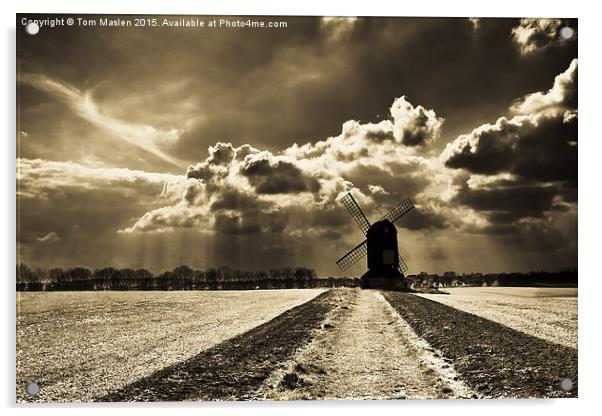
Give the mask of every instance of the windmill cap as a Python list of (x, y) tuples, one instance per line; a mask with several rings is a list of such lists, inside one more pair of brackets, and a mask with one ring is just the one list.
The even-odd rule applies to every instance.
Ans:
[(383, 219), (376, 222), (371, 225), (368, 231), (368, 233), (380, 232), (389, 232), (385, 230), (391, 230), (395, 233), (398, 233), (397, 232), (396, 228), (392, 222), (386, 219)]

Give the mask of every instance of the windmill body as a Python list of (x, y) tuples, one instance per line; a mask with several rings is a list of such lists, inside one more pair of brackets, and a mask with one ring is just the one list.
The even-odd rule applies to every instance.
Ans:
[(380, 288), (406, 290), (408, 286), (404, 274), (407, 270), (407, 266), (399, 254), (397, 232), (393, 223), (415, 207), (408, 198), (391, 210), (380, 220), (371, 225), (352, 196), (349, 192), (341, 200), (348, 210), (366, 237), (365, 240), (336, 262), (342, 271), (366, 256), (368, 271), (361, 277), (361, 284), (363, 288)]
[(373, 224), (369, 229), (367, 233), (367, 251), (368, 249), (367, 259), (368, 269), (382, 275), (390, 275), (393, 270), (397, 270), (399, 265), (399, 257), (397, 237), (397, 231), (393, 224), (387, 220), (382, 220)]

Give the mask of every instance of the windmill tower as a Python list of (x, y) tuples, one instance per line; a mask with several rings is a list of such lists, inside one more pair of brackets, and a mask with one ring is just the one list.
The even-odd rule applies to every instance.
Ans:
[(368, 270), (361, 278), (361, 287), (366, 288), (381, 288), (407, 290), (408, 286), (404, 274), (409, 269), (399, 254), (397, 239), (397, 230), (393, 223), (412, 210), (414, 206), (409, 199), (405, 199), (399, 204), (393, 208), (383, 217), (378, 221), (371, 225), (352, 195), (348, 193), (341, 200), (359, 227), (367, 238), (336, 262), (342, 272), (367, 255), (367, 264)]

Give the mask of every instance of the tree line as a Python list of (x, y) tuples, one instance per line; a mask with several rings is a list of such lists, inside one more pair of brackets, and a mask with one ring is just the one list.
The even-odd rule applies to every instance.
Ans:
[(578, 283), (577, 270), (566, 270), (557, 272), (537, 271), (522, 273), (470, 273), (458, 274), (452, 271), (445, 272), (441, 275), (422, 272), (418, 274), (407, 276), (411, 288), (440, 287), (474, 286), (542, 287), (577, 287)]
[[(16, 273), (16, 287), (18, 291), (112, 290), (232, 290), (340, 287), (360, 287), (360, 279), (351, 277), (338, 277), (318, 278), (313, 269), (304, 267), (288, 267), (251, 271), (233, 270), (225, 266), (203, 270), (196, 270), (186, 266), (180, 266), (172, 270), (156, 275), (145, 269), (117, 268), (110, 267), (93, 270), (82, 267), (45, 269), (41, 268), (32, 268), (25, 264), (17, 264)], [(452, 271), (441, 274), (431, 274), (424, 272), (407, 276), (410, 287), (416, 289), (434, 287), (481, 286), (577, 287), (578, 282), (576, 269), (558, 272), (498, 273), (470, 273), (458, 274)]]
[(225, 266), (203, 270), (195, 270), (187, 266), (180, 266), (172, 270), (156, 275), (145, 269), (134, 269), (128, 268), (118, 269), (111, 267), (93, 270), (82, 267), (45, 269), (41, 268), (31, 268), (25, 264), (17, 264), (16, 277), (17, 291), (57, 291), (80, 290), (222, 290), (273, 289), (332, 287), (359, 287), (359, 278), (318, 278), (313, 269), (304, 267), (294, 267), (273, 268), (268, 270), (250, 271), (233, 270)]

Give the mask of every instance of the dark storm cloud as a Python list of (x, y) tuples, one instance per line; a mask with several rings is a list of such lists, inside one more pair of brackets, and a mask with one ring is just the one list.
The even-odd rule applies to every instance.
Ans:
[(411, 211), (395, 224), (399, 227), (410, 230), (434, 230), (446, 228), (448, 225), (446, 217), (441, 213), (435, 212), (428, 208), (419, 208)]
[(373, 140), (376, 142), (381, 142), (387, 140), (394, 140), (394, 135), (392, 130), (380, 129), (369, 129), (366, 133), (366, 137), (369, 139)]
[(474, 173), (490, 175), (502, 172), (509, 172), (525, 178), (543, 181), (561, 181), (576, 182), (577, 146), (577, 114), (542, 114), (535, 116), (515, 117), (511, 119), (501, 118), (493, 125), (481, 126), (470, 134), (457, 140), (454, 148), (445, 160), (446, 167), (454, 168), (464, 168)]
[(305, 192), (318, 192), (320, 188), (319, 182), (314, 178), (304, 173), (296, 166), (289, 162), (281, 160), (274, 160), (269, 157), (260, 157), (256, 158), (247, 159), (241, 168), (241, 174), (246, 177), (259, 194), (283, 194)]
[(528, 252), (561, 253), (572, 263), (577, 258), (569, 252), (576, 247), (577, 148), (577, 61), (573, 60), (567, 69), (555, 78), (553, 85), (550, 89), (528, 94), (512, 103), (509, 110), (517, 115), (510, 118), (502, 117), (494, 124), (485, 124), (475, 129), (469, 134), (461, 136), (447, 146), (441, 157), (447, 167), (461, 169), (454, 181), (456, 193), (451, 202), (470, 208), (487, 220), (477, 226), (466, 226), (467, 231), (486, 234), (499, 239), (513, 249)]
[(348, 169), (343, 172), (344, 177), (355, 186), (367, 192), (370, 185), (378, 185), (385, 188), (389, 193), (375, 196), (381, 204), (393, 204), (401, 196), (413, 198), (429, 184), (429, 179), (424, 176), (422, 167), (417, 163), (411, 163), (405, 164), (395, 163), (390, 166), (367, 165), (361, 164)]
[(228, 215), (224, 214), (218, 214), (215, 218), (214, 230), (215, 230), (225, 234), (252, 234), (260, 232), (261, 228), (259, 224), (253, 221), (253, 218)]
[(230, 216), (222, 214), (216, 215), (214, 229), (225, 234), (251, 234), (260, 232), (261, 230), (260, 226), (256, 223), (250, 222), (237, 216)]
[(243, 193), (236, 189), (227, 188), (220, 191), (218, 198), (211, 203), (210, 208), (212, 211), (229, 210), (244, 210), (248, 212), (257, 212), (267, 205), (266, 204), (257, 199), (254, 195)]
[(183, 196), (183, 200), (189, 205), (194, 205), (197, 201), (198, 199), (203, 197), (203, 194), (200, 188), (194, 184), (189, 184), (191, 185), (187, 186)]
[(348, 213), (342, 206), (338, 205), (331, 208), (328, 208), (316, 210), (316, 212), (312, 214), (311, 225), (319, 227), (335, 228), (349, 224), (348, 217)]
[(513, 222), (519, 219), (529, 217), (542, 217), (545, 211), (549, 210), (553, 204), (554, 198), (558, 193), (558, 189), (553, 186), (532, 186), (524, 185), (503, 187), (494, 185), (489, 189), (472, 189), (467, 186), (458, 193), (456, 200), (459, 203), (470, 207), (476, 210), (487, 212), (491, 221), (505, 223)]
[(493, 235), (500, 239), (513, 248), (521, 251), (536, 252), (547, 252), (551, 255), (561, 252), (568, 257), (576, 257), (576, 248), (577, 242), (574, 236), (576, 231), (576, 221), (574, 221), (574, 227), (570, 227), (568, 232), (555, 225), (547, 224), (540, 221), (529, 222), (493, 224), (480, 231), (483, 233)]
[[(257, 153), (258, 150), (249, 145), (244, 145), (236, 148), (230, 143), (219, 142), (208, 148), (209, 155), (204, 161), (188, 167), (186, 174), (187, 178), (201, 180), (205, 187), (205, 191), (209, 193), (219, 191), (223, 181), (229, 176), (233, 162), (240, 162), (249, 155)], [(196, 184), (189, 184), (189, 197), (184, 196), (188, 202), (193, 203), (196, 198), (200, 195)]]
[(219, 233), (234, 234), (275, 233), (280, 233), (284, 230), (288, 223), (288, 213), (284, 210), (276, 207), (268, 202), (259, 200), (255, 195), (241, 192), (235, 189), (226, 189), (220, 191), (218, 198), (211, 203), (210, 210), (214, 215), (214, 219), (213, 230)]
[(219, 196), (211, 204), (209, 209), (215, 215), (213, 229), (218, 232), (229, 234), (250, 234), (262, 232), (281, 232), (287, 226), (287, 214), (281, 210), (275, 208), (270, 204), (260, 200), (254, 195), (241, 192), (236, 189), (224, 189), (219, 192)]
[(469, 134), (458, 137), (455, 141), (448, 145), (442, 155), (445, 166), (452, 168), (462, 168), (472, 173), (488, 175), (508, 173), (524, 179), (545, 182), (566, 182), (576, 187), (577, 175), (577, 113), (576, 109), (577, 85), (577, 61), (573, 60), (568, 69), (556, 77), (553, 86), (546, 92), (531, 93), (513, 103), (510, 108), (513, 112), (520, 114), (509, 119), (505, 117), (499, 118), (495, 124), (485, 124), (475, 129)]

